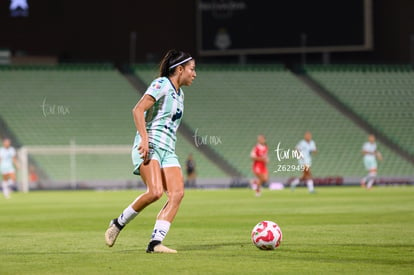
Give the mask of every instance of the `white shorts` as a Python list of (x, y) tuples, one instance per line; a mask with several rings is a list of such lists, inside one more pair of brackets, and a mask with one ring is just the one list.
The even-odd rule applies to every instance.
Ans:
[(6, 175), (8, 174), (15, 173), (15, 170), (12, 164), (4, 163), (3, 162), (0, 166), (0, 170), (2, 175)]
[[(153, 159), (158, 161), (160, 165), (160, 168), (173, 167), (181, 167), (178, 160), (178, 156), (174, 153), (168, 151), (161, 148), (153, 148), (151, 144), (150, 145), (149, 159)], [(143, 162), (143, 160), (140, 155), (138, 151), (138, 145), (135, 145), (132, 150), (132, 160), (134, 167), (133, 173), (137, 175), (141, 175), (139, 170), (140, 166)]]
[(377, 162), (375, 157), (373, 156), (365, 156), (363, 160), (365, 168), (369, 171), (370, 170), (377, 169)]

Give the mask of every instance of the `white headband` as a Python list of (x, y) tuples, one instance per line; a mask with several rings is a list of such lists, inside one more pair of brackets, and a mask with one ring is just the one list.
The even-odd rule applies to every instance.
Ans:
[(185, 59), (184, 60), (177, 63), (169, 67), (170, 70), (182, 64), (191, 60), (192, 58), (193, 57), (189, 57)]

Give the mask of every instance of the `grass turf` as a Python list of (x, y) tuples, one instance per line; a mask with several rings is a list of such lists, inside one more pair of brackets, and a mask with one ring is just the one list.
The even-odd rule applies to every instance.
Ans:
[[(110, 219), (118, 215), (141, 191), (94, 192), (90, 191), (33, 192), (28, 194), (14, 193), (11, 200), (0, 199), (0, 274), (265, 274), (412, 274), (414, 270), (414, 186), (378, 187), (369, 192), (356, 187), (334, 187), (318, 188), (318, 194), (308, 194), (304, 188), (298, 188), (294, 193), (289, 190), (277, 191), (265, 191), (261, 198), (256, 198), (251, 190), (245, 189), (219, 190), (188, 190), (178, 215), (164, 243), (180, 252), (175, 255), (146, 254), (145, 250), (153, 225), (155, 216), (164, 202), (165, 198), (146, 209), (124, 229), (113, 248), (105, 247), (103, 235)], [(260, 251), (251, 244), (250, 231), (260, 220), (273, 220), (279, 224), (283, 232), (283, 241), (280, 247), (273, 251)]]

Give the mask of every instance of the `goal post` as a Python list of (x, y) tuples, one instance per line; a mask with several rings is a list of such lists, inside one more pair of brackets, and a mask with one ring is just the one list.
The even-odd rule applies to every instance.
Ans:
[[(29, 172), (30, 164), (32, 158), (45, 172), (50, 177), (50, 181), (64, 181), (70, 183), (70, 188), (75, 189), (79, 182), (86, 182), (90, 180), (98, 181), (103, 179), (107, 181), (115, 180), (121, 180), (130, 181), (133, 179), (131, 157), (131, 145), (78, 145), (73, 142), (69, 145), (61, 145), (23, 146), (18, 150), (18, 154), (20, 165), (20, 171), (19, 189), (23, 192), (29, 192), (30, 188)], [(60, 169), (64, 174), (57, 179), (49, 174), (57, 173)]]

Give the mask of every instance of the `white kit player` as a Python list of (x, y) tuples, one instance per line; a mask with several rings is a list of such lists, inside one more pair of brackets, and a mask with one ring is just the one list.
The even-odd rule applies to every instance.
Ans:
[(363, 144), (362, 151), (363, 157), (363, 161), (365, 168), (368, 172), (367, 176), (363, 178), (362, 177), (361, 184), (362, 188), (371, 189), (375, 181), (377, 174), (377, 159), (382, 161), (382, 156), (380, 152), (377, 149), (376, 139), (374, 135), (370, 134), (368, 137), (368, 141)]
[(312, 155), (317, 153), (316, 143), (312, 140), (312, 136), (311, 132), (307, 131), (304, 135), (304, 139), (297, 144), (296, 149), (300, 153), (301, 157), (298, 161), (300, 166), (303, 167), (303, 173), (300, 178), (296, 178), (292, 181), (291, 185), (291, 189), (294, 190), (301, 181), (305, 181), (309, 192), (314, 194), (314, 184), (310, 168), (312, 163)]
[(11, 145), (11, 142), (9, 138), (3, 138), (3, 147), (0, 148), (0, 170), (2, 174), (2, 188), (3, 194), (6, 199), (10, 198), (11, 188), (14, 184), (16, 180), (15, 170), (18, 166), (16, 151)]
[(182, 118), (184, 109), (184, 94), (181, 87), (191, 85), (196, 76), (194, 59), (187, 53), (175, 50), (171, 50), (166, 53), (160, 65), (160, 77), (154, 80), (133, 109), (133, 116), (136, 130), (137, 130), (132, 151), (132, 159), (134, 167), (133, 174), (140, 175), (147, 187), (146, 192), (137, 197), (118, 217), (111, 220), (109, 227), (105, 233), (105, 240), (109, 248), (113, 246), (121, 230), (142, 211), (148, 206), (159, 199), (165, 192), (168, 200), (157, 216), (153, 231), (146, 252), (151, 253), (177, 253), (177, 251), (164, 246), (162, 242), (167, 234), (180, 206), (184, 193), (184, 182), (178, 158), (175, 152), (176, 134)]

